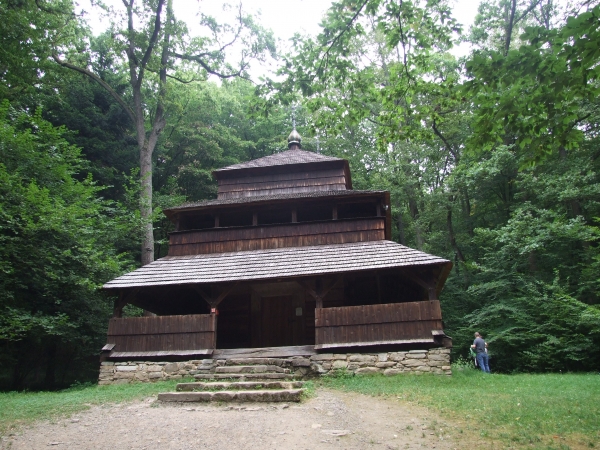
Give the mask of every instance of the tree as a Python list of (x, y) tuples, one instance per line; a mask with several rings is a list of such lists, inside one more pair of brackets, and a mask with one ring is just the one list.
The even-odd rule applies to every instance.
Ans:
[[(223, 79), (246, 76), (250, 60), (263, 58), (269, 52), (274, 53), (272, 34), (266, 32), (249, 16), (244, 14), (240, 5), (237, 11), (235, 26), (220, 25), (214, 18), (202, 16), (201, 23), (210, 32), (209, 37), (189, 38), (185, 25), (175, 19), (171, 0), (143, 1), (139, 4), (134, 0), (123, 1), (125, 8), (124, 23), (113, 21), (110, 30), (102, 37), (109, 46), (116, 62), (126, 60), (128, 68), (128, 81), (130, 90), (127, 95), (121, 94), (94, 70), (91, 55), (82, 62), (79, 54), (70, 49), (61, 49), (58, 45), (52, 56), (55, 61), (63, 67), (76, 71), (94, 80), (110, 93), (126, 112), (135, 129), (139, 152), (141, 189), (140, 210), (143, 223), (142, 252), (142, 265), (154, 261), (154, 241), (152, 221), (152, 175), (153, 153), (160, 135), (167, 123), (165, 104), (169, 80), (188, 82), (178, 76), (178, 66), (192, 64), (197, 67), (198, 79), (203, 81), (209, 74)], [(235, 44), (241, 46), (240, 60), (236, 68), (227, 63), (225, 53)], [(230, 41), (220, 43), (224, 36), (230, 35)], [(135, 28), (135, 23), (141, 23), (139, 30)], [(114, 11), (107, 11), (114, 17)]]
[(0, 49), (0, 99), (8, 99), (14, 106), (23, 105), (35, 109), (36, 94), (40, 83), (56, 81), (53, 69), (54, 64), (48, 59), (52, 53), (52, 42), (57, 40), (74, 45), (79, 33), (77, 21), (70, 0), (55, 0), (49, 3), (43, 1), (25, 0), (14, 1), (2, 0), (0, 4)]
[[(0, 107), (0, 293), (0, 335), (2, 367), (1, 377), (11, 378), (11, 388), (21, 388), (29, 375), (35, 370), (45, 369), (44, 380), (34, 380), (48, 388), (54, 388), (56, 372), (64, 374), (89, 355), (97, 352), (110, 314), (110, 306), (97, 289), (103, 282), (124, 270), (126, 260), (115, 253), (114, 242), (128, 227), (119, 221), (124, 214), (118, 205), (99, 199), (100, 189), (86, 176), (81, 182), (76, 178), (81, 166), (80, 151), (64, 139), (65, 129), (55, 128), (42, 118), (39, 110), (33, 115), (13, 109), (5, 100)], [(63, 368), (59, 362), (66, 361)]]
[(551, 29), (541, 26), (527, 27), (521, 38), (523, 44), (519, 49), (489, 50), (475, 53), (466, 66), (470, 80), (465, 86), (467, 95), (472, 98), (476, 113), (474, 125), (475, 132), (470, 142), (471, 148), (488, 150), (498, 144), (516, 145), (529, 153), (528, 163), (538, 161), (549, 154), (577, 148), (585, 139), (584, 129), (587, 119), (593, 116), (600, 87), (600, 68), (597, 63), (600, 58), (600, 4), (589, 11), (570, 17), (563, 26)]

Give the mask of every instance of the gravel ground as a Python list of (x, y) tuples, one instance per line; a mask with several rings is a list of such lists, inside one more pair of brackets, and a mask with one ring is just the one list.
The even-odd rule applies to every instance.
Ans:
[(39, 422), (1, 440), (0, 448), (5, 449), (133, 449), (216, 449), (414, 449), (418, 448), (439, 449), (458, 449), (472, 446), (456, 428), (424, 409), (403, 404), (395, 399), (375, 398), (358, 394), (318, 389), (315, 396), (299, 404), (233, 404), (161, 403), (152, 398), (132, 403), (100, 406), (56, 422)]

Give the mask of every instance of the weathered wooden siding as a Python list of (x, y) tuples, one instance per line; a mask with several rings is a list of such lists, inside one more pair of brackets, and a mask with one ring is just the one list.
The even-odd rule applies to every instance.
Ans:
[(441, 308), (438, 300), (427, 301), (385, 304), (326, 308), (317, 308), (315, 312), (315, 348), (361, 346), (391, 343), (414, 342), (420, 341), (424, 342), (433, 341), (432, 330), (442, 330)]
[(266, 174), (235, 178), (218, 179), (218, 199), (246, 197), (319, 191), (326, 191), (345, 190), (347, 183), (344, 167), (340, 166), (339, 168), (322, 170), (303, 171), (292, 173), (282, 173)]
[(169, 252), (168, 256), (178, 256), (266, 249), (361, 242), (368, 241), (377, 241), (385, 239), (385, 217), (376, 217), (374, 218), (365, 218), (313, 223), (295, 223), (276, 225), (268, 225), (227, 229), (211, 229), (174, 233), (170, 234)]
[(182, 315), (128, 318), (111, 318), (109, 323), (107, 344), (115, 344), (114, 351), (119, 352), (140, 352), (214, 349), (215, 345), (216, 316), (208, 314), (198, 314), (194, 315)]

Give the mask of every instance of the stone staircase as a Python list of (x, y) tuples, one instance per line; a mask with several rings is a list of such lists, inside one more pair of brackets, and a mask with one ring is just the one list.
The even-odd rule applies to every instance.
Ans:
[[(177, 392), (163, 393), (158, 394), (158, 400), (164, 402), (280, 402), (299, 402), (304, 391), (303, 386), (305, 382), (297, 381), (256, 381), (250, 382), (242, 381), (234, 382), (205, 382), (183, 383), (178, 384), (176, 388)], [(259, 374), (249, 373), (253, 375)]]
[(229, 380), (234, 379), (238, 381), (267, 380), (293, 380), (297, 375), (298, 367), (296, 367), (297, 361), (304, 360), (304, 358), (294, 359), (293, 360), (277, 358), (241, 358), (237, 359), (220, 360), (215, 363), (210, 364), (206, 363), (198, 367), (198, 371), (193, 377), (198, 380)]

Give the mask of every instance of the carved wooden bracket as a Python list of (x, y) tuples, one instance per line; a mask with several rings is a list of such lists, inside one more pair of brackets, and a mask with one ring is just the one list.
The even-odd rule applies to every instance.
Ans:
[(137, 295), (140, 290), (141, 289), (137, 288), (129, 292), (121, 290), (119, 293), (119, 297), (115, 300), (113, 310), (113, 318), (122, 318), (122, 311), (125, 306)]
[(211, 296), (206, 293), (199, 285), (192, 285), (195, 291), (208, 303), (211, 308), (217, 308), (218, 304), (236, 287), (239, 282), (235, 282), (228, 285), (216, 296)]
[(430, 273), (424, 274), (419, 274), (412, 270), (406, 270), (405, 273), (415, 282), (427, 290), (428, 294), (429, 300), (438, 300), (437, 295), (436, 289), (437, 285), (437, 279), (434, 275)]
[(304, 281), (298, 279), (298, 283), (315, 299), (316, 303), (316, 308), (323, 308), (323, 300), (326, 295), (337, 285), (339, 281), (343, 279), (343, 276), (339, 276), (327, 287), (323, 289), (323, 282), (322, 278), (317, 278), (315, 281), (315, 291)]

